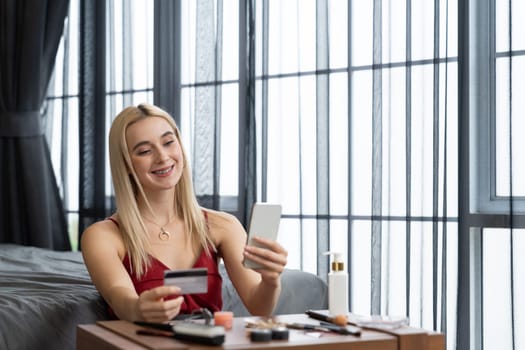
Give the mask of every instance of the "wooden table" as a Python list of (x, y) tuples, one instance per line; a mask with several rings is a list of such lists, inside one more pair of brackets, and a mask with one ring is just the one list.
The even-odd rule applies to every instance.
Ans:
[[(157, 350), (184, 349), (193, 350), (216, 349), (267, 349), (278, 350), (301, 349), (318, 349), (341, 350), (345, 349), (374, 350), (445, 350), (445, 340), (443, 334), (410, 327), (403, 327), (388, 332), (368, 329), (363, 330), (361, 336), (340, 335), (329, 333), (306, 332), (299, 330), (290, 330), (289, 340), (273, 340), (269, 342), (251, 342), (246, 333), (244, 318), (235, 318), (232, 329), (226, 331), (225, 343), (221, 346), (207, 346), (199, 344), (182, 342), (168, 337), (137, 335), (136, 330), (143, 328), (127, 321), (100, 321), (95, 324), (87, 325), (78, 325), (77, 330), (77, 350), (90, 350), (94, 349), (109, 350), (119, 349), (140, 350), (148, 349)], [(317, 323), (303, 314), (276, 316), (277, 321), (288, 323), (296, 322), (309, 323)]]

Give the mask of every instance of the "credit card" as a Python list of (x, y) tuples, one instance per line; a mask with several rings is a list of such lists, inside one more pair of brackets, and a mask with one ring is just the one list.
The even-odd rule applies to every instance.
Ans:
[(180, 294), (198, 294), (207, 293), (208, 287), (208, 272), (207, 268), (191, 268), (193, 269), (173, 270), (168, 270), (164, 271), (164, 285), (171, 285), (179, 287), (181, 290)]

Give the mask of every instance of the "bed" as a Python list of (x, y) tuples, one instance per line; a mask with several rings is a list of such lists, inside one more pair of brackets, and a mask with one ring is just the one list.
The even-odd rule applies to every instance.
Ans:
[(57, 252), (39, 248), (0, 243), (0, 349), (75, 349), (76, 324), (91, 323), (106, 317), (105, 305), (99, 294), (91, 282), (80, 253), (76, 252)]
[[(92, 283), (85, 266), (80, 252), (62, 252), (33, 247), (10, 244), (0, 244), (0, 349), (74, 349), (76, 345), (76, 328), (78, 324), (87, 324), (107, 318), (105, 303)], [(275, 313), (280, 314), (300, 313), (310, 309), (325, 309), (327, 305), (327, 292), (326, 283), (315, 275), (298, 270), (286, 269), (282, 275), (282, 291)], [(235, 316), (244, 316), (249, 315), (240, 301), (222, 265), (220, 269), (223, 280), (223, 309), (233, 311)]]

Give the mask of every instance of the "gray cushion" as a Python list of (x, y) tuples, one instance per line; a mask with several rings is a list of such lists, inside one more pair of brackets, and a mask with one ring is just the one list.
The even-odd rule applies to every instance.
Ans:
[[(327, 309), (327, 285), (321, 278), (311, 273), (292, 269), (285, 269), (281, 276), (281, 284), (282, 288), (278, 303), (274, 311), (274, 315), (303, 313), (309, 309)], [(223, 310), (233, 311), (235, 317), (250, 315), (242, 303), (236, 291), (227, 275), (224, 265), (220, 265), (220, 272), (223, 278)]]

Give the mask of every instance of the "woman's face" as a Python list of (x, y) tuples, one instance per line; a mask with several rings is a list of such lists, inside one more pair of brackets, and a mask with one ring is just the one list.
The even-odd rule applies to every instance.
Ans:
[(132, 165), (145, 191), (173, 189), (181, 177), (184, 165), (182, 150), (174, 131), (169, 123), (161, 117), (147, 117), (140, 120), (129, 126), (126, 131), (126, 139)]

